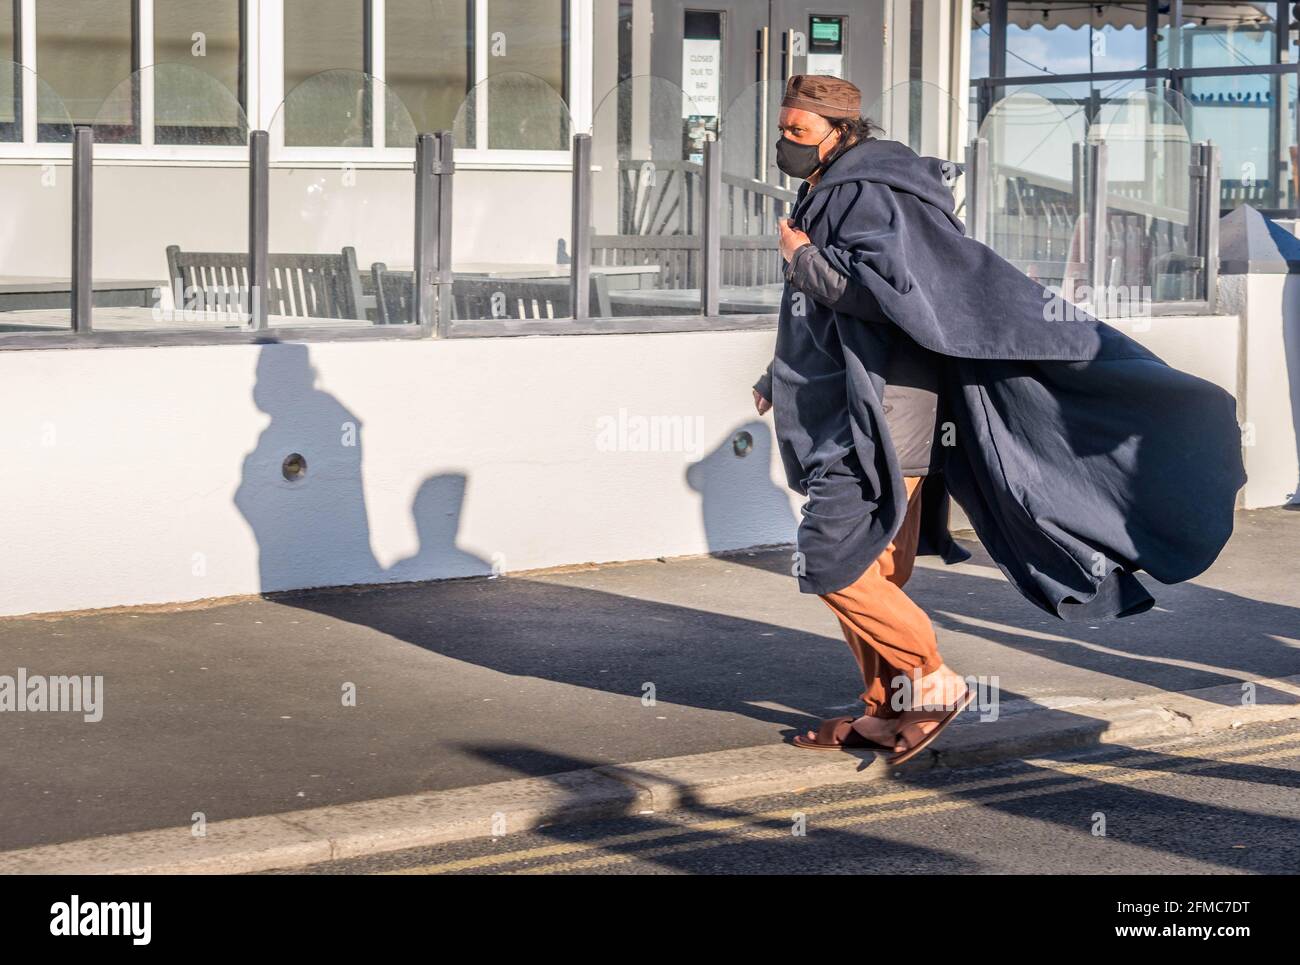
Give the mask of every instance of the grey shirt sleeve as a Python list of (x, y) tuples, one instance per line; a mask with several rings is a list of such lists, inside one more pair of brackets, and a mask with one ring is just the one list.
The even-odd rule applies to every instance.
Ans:
[(810, 297), (831, 309), (867, 319), (882, 319), (878, 302), (863, 286), (851, 281), (833, 267), (818, 248), (809, 242), (796, 250), (785, 269), (785, 278), (795, 287)]
[(771, 379), (772, 363), (769, 363), (765, 371), (753, 385), (753, 389), (758, 392), (761, 397), (771, 403), (772, 397)]

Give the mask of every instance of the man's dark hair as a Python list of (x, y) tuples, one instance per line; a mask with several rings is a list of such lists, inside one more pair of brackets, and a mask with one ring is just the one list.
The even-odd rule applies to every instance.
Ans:
[(823, 162), (821, 166), (823, 170), (857, 143), (876, 139), (876, 135), (885, 133), (884, 129), (866, 116), (852, 118), (825, 118), (832, 128), (840, 132), (840, 139), (837, 145)]
[(828, 123), (835, 129), (840, 132), (841, 142), (847, 145), (861, 141), (875, 139), (878, 134), (885, 134), (884, 128), (868, 118), (863, 116), (855, 118), (827, 118)]

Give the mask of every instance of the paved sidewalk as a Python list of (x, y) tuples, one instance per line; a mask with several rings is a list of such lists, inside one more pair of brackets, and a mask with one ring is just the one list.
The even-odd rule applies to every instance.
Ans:
[[(104, 674), (104, 716), (97, 724), (68, 713), (0, 713), (0, 768), (5, 784), (0, 851), (99, 836), (186, 826), (199, 811), (209, 823), (712, 752), (773, 747), (821, 717), (853, 711), (860, 681), (828, 610), (816, 597), (801, 595), (786, 572), (789, 554), (780, 550), (731, 557), (615, 565), (559, 573), (308, 594), (162, 611), (0, 620), (0, 674)], [(1159, 609), (1129, 620), (1093, 626), (1056, 622), (1021, 599), (977, 548), (974, 561), (954, 567), (923, 560), (908, 589), (935, 619), (945, 659), (961, 673), (999, 678), (1003, 726), (1035, 708), (1054, 708), (1052, 720), (1086, 719), (1097, 702), (1219, 687), (1228, 702), (1244, 681), (1300, 674), (1300, 512), (1267, 510), (1238, 514), (1237, 534), (1214, 568), (1194, 583), (1171, 588), (1152, 583)], [(936, 746), (982, 729), (971, 714)], [(1260, 704), (1294, 702), (1286, 692), (1260, 688)], [(812, 764), (846, 756), (790, 751)], [(343, 706), (342, 691), (355, 683), (356, 707)]]

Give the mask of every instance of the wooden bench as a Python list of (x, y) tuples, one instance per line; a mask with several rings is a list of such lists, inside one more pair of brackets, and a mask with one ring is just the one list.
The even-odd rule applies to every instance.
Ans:
[[(563, 319), (573, 317), (569, 279), (564, 277), (548, 278), (497, 278), (453, 277), (451, 319)], [(377, 298), (376, 321), (381, 324), (414, 322), (413, 272), (389, 270), (383, 263), (375, 263), (371, 269), (371, 283)], [(610, 317), (611, 311), (606, 279), (601, 275), (593, 273), (590, 280), (589, 310), (591, 317)]]
[[(657, 287), (671, 289), (700, 287), (699, 267), (701, 238), (697, 235), (594, 235), (592, 239), (592, 265), (651, 264), (660, 265)], [(726, 235), (721, 238), (720, 284), (728, 286), (751, 286), (783, 282), (778, 236), (774, 235)]]
[[(338, 254), (292, 253), (273, 253), (268, 256), (268, 289), (264, 294), (268, 314), (284, 316), (368, 320), (377, 307), (376, 295), (364, 293), (354, 248), (348, 246)], [(182, 251), (179, 246), (171, 245), (166, 248), (170, 284), (179, 289), (180, 308), (196, 294), (205, 301), (230, 306), (240, 305), (248, 312), (248, 255), (244, 253)]]

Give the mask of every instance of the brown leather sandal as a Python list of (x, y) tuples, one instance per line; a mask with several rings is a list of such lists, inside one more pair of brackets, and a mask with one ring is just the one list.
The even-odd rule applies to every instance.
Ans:
[(881, 744), (864, 737), (851, 726), (857, 718), (850, 716), (842, 716), (823, 721), (818, 730), (815, 739), (810, 739), (803, 733), (795, 735), (792, 742), (795, 746), (807, 749), (828, 750), (839, 750), (847, 748), (863, 748), (886, 751), (892, 750), (891, 746)]
[(931, 744), (955, 717), (975, 699), (975, 692), (967, 686), (963, 696), (947, 709), (932, 711), (904, 711), (901, 716), (899, 735), (903, 734), (909, 726), (929, 721), (937, 722), (937, 726), (927, 733), (915, 744), (887, 759), (889, 765), (900, 764), (911, 759)]

